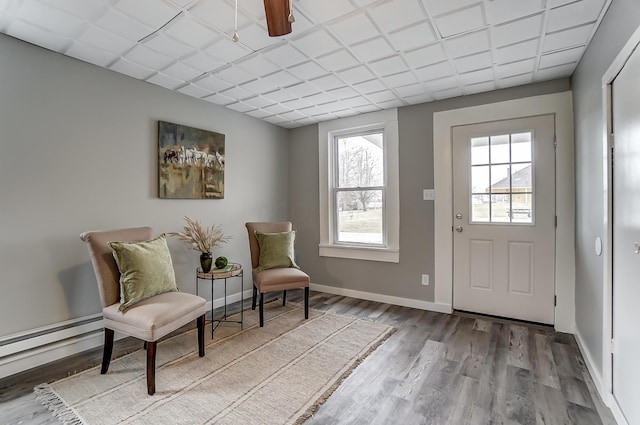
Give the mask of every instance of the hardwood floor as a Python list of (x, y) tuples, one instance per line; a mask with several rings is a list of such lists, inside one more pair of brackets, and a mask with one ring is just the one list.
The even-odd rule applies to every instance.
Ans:
[[(561, 424), (591, 425), (596, 424), (611, 425), (615, 423), (609, 411), (601, 402), (572, 335), (555, 332), (550, 328), (465, 314), (450, 315), (313, 292), (310, 299), (310, 308), (382, 322), (397, 327), (397, 332), (367, 358), (359, 366), (305, 424), (309, 425), (342, 424), (440, 424), (463, 425), (496, 424), (550, 425)], [(36, 384), (60, 378), (101, 362), (101, 349), (96, 349), (0, 380), (0, 424), (61, 424), (33, 396), (32, 389)], [(140, 347), (141, 343), (131, 338), (115, 342), (114, 357)], [(302, 291), (290, 291), (287, 296), (290, 302), (302, 302)]]

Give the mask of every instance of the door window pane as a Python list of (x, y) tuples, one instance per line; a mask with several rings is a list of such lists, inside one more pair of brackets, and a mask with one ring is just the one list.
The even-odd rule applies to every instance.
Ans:
[(471, 222), (488, 222), (504, 224), (532, 224), (534, 213), (534, 178), (532, 156), (533, 137), (531, 132), (520, 132), (511, 134), (474, 138), (470, 138), (471, 155), (470, 180)]

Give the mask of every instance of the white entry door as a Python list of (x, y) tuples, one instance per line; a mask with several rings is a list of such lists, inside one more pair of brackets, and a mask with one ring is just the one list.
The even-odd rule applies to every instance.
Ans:
[(555, 124), (553, 115), (533, 117), (454, 127), (452, 140), (453, 164), (453, 232), (454, 236), (453, 305), (456, 309), (549, 324), (554, 324), (555, 264), (555, 151), (554, 142)]
[(614, 343), (613, 356), (613, 394), (628, 424), (640, 424), (640, 367), (638, 361), (640, 357), (640, 332), (638, 328), (638, 307), (640, 303), (640, 124), (640, 52), (636, 49), (614, 81), (612, 86), (613, 126), (615, 153), (613, 176), (613, 336)]

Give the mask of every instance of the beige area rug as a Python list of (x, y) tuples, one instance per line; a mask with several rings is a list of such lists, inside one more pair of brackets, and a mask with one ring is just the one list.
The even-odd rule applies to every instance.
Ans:
[(157, 352), (156, 394), (147, 396), (145, 374), (145, 352), (140, 350), (112, 361), (107, 375), (100, 375), (98, 366), (52, 383), (39, 385), (34, 390), (39, 400), (66, 424), (102, 425), (109, 424), (291, 424), (304, 422), (358, 364), (393, 333), (394, 329), (383, 324), (311, 310), (309, 320), (304, 320), (303, 310), (298, 306), (290, 305), (283, 307), (278, 301), (265, 305), (265, 324), (263, 328), (258, 327), (258, 311), (246, 311), (244, 330), (240, 331), (238, 324), (224, 324), (216, 329), (213, 341), (207, 336), (206, 357), (197, 356), (197, 338), (195, 329), (158, 343)]

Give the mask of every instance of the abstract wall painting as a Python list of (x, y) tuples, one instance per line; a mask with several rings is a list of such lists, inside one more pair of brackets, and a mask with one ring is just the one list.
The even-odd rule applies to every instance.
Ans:
[(214, 132), (162, 121), (158, 121), (159, 147), (158, 151), (159, 189), (159, 197), (169, 199), (224, 199), (225, 141), (225, 135)]

